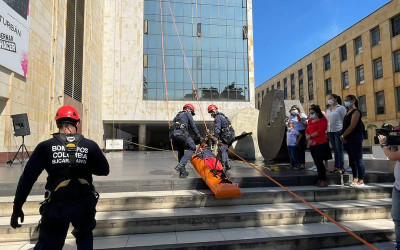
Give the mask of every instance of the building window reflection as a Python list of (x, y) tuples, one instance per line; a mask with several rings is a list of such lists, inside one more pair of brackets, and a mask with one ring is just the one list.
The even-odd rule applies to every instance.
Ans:
[[(176, 23), (176, 28), (166, 0), (162, 2), (164, 47), (168, 93), (168, 100), (195, 100), (193, 91), (197, 89), (200, 100), (243, 101), (249, 101), (248, 47), (247, 40), (243, 40), (243, 27), (247, 25), (247, 9), (243, 7), (242, 1), (209, 1), (198, 4), (192, 1), (177, 0), (170, 2)], [(161, 42), (161, 26), (160, 5), (158, 0), (144, 0), (144, 18), (147, 24), (147, 33), (144, 37), (144, 52), (147, 56), (147, 68), (142, 70), (147, 83), (142, 86), (147, 89), (143, 91), (143, 98), (147, 100), (165, 100), (165, 96)], [(175, 29), (177, 28), (186, 57), (184, 61), (183, 52)], [(186, 66), (190, 69), (194, 85), (193, 86)]]

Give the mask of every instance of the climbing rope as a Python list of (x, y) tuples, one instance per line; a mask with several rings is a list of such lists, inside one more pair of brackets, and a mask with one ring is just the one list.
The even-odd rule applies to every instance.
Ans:
[[(223, 145), (228, 150), (245, 163), (257, 171), (265, 177), (283, 189), (302, 202), (332, 222), (352, 236), (367, 246), (372, 249), (377, 249), (360, 237), (345, 227), (323, 212), (318, 209), (290, 190), (275, 180), (271, 177), (260, 170), (257, 167), (252, 165), (244, 159), (224, 145), (217, 140), (211, 133), (207, 132), (209, 137), (214, 139), (214, 140), (219, 142), (219, 145)], [(196, 99), (199, 106), (200, 111), (206, 131), (209, 131), (206, 124), (204, 116), (198, 96), (194, 83), (190, 68), (189, 67), (185, 53), (181, 40), (177, 27), (174, 14), (173, 14), (171, 6), (169, 0), (166, 0), (172, 17), (175, 29), (179, 42), (181, 48), (185, 63), (192, 85), (193, 91), (195, 94)], [(160, 4), (161, 12), (162, 14), (162, 5), (160, 0)], [(164, 47), (162, 47), (163, 54), (164, 56)], [(165, 81), (166, 85), (166, 77), (164, 75)], [(165, 64), (164, 59), (162, 64)], [(197, 0), (196, 2), (196, 9), (197, 7)]]

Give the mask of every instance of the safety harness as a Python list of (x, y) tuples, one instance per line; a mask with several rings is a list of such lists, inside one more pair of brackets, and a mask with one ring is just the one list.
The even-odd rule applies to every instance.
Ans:
[(176, 129), (181, 129), (186, 131), (188, 130), (188, 126), (185, 124), (183, 124), (179, 118), (180, 114), (187, 111), (180, 111), (175, 117), (172, 122), (171, 125), (170, 131), (172, 131)]
[(232, 128), (231, 122), (228, 117), (224, 114), (220, 112), (218, 112), (217, 115), (221, 115), (222, 116), (228, 121), (228, 125), (226, 126), (221, 127), (221, 132), (227, 132), (234, 131), (233, 126)]
[(69, 167), (62, 170), (56, 175), (48, 177), (48, 182), (46, 186), (47, 189), (45, 193), (45, 200), (39, 204), (44, 204), (50, 202), (54, 194), (58, 191), (64, 187), (66, 187), (71, 183), (75, 181), (83, 185), (88, 185), (91, 189), (93, 194), (97, 200), (99, 198), (99, 194), (98, 194), (90, 180), (91, 173), (84, 171), (81, 166), (80, 168), (77, 164), (76, 154), (79, 142), (85, 137), (79, 134), (61, 134), (57, 133), (52, 135), (62, 143), (69, 158)]

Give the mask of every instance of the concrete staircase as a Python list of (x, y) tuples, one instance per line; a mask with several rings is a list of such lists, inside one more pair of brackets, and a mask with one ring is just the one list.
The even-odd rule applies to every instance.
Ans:
[[(359, 244), (357, 240), (313, 210), (293, 197), (285, 191), (277, 187), (259, 187), (257, 177), (239, 181), (240, 186), (253, 186), (242, 188), (243, 197), (218, 201), (209, 190), (194, 190), (174, 189), (184, 180), (177, 180), (178, 184), (165, 183), (156, 181), (147, 181), (145, 186), (130, 187), (135, 192), (119, 191), (129, 188), (129, 183), (98, 183), (99, 189), (103, 191), (97, 207), (97, 226), (94, 231), (95, 241), (95, 248), (102, 249), (253, 249), (311, 249), (344, 246)], [(369, 242), (387, 241), (394, 239), (394, 226), (391, 220), (391, 198), (392, 182), (370, 184), (363, 189), (350, 188), (335, 184), (323, 189), (306, 185), (288, 187), (293, 191), (334, 219), (340, 222)], [(11, 191), (6, 193), (7, 188), (3, 188), (3, 195), (0, 199), (0, 249), (30, 249), (34, 243), (29, 241), (40, 218), (38, 214), (38, 202), (42, 201), (42, 195), (32, 195), (24, 206), (25, 220), (21, 228), (14, 230), (10, 228), (9, 223), (13, 198)], [(77, 249), (70, 233), (64, 249)], [(199, 179), (186, 180), (197, 185), (202, 185)], [(331, 178), (331, 182), (342, 182), (341, 175), (339, 179)], [(303, 181), (309, 182), (306, 177)], [(145, 189), (151, 191), (139, 191)]]

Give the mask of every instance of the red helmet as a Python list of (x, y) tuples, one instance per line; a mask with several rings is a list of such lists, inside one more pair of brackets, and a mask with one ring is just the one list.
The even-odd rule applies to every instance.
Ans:
[(218, 109), (218, 107), (216, 105), (212, 104), (208, 106), (208, 113), (210, 113), (214, 110)]
[(184, 111), (186, 108), (190, 108), (191, 110), (192, 115), (194, 116), (195, 114), (195, 109), (193, 105), (189, 103), (187, 104), (185, 104), (183, 108)]
[(63, 105), (65, 106), (60, 107), (57, 111), (55, 118), (56, 121), (62, 118), (69, 118), (78, 122), (80, 119), (79, 115), (77, 111), (74, 107), (67, 105)]

